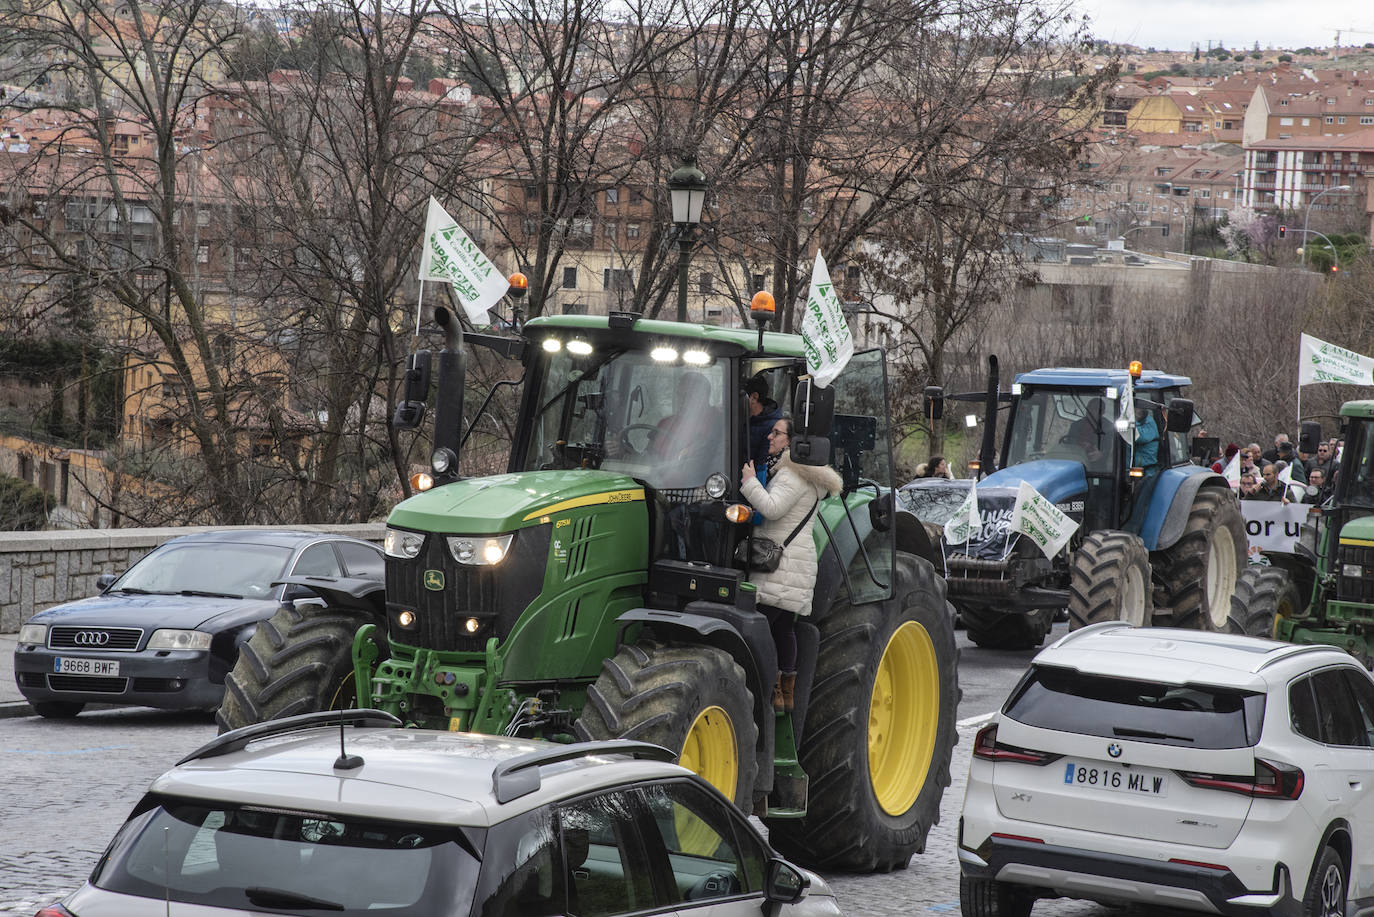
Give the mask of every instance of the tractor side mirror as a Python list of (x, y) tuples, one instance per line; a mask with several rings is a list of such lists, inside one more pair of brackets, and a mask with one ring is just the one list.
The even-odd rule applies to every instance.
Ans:
[(1309, 454), (1315, 454), (1322, 440), (1322, 430), (1320, 422), (1310, 421), (1304, 421), (1300, 423), (1299, 444), (1299, 451)]
[(924, 388), (923, 407), (923, 415), (929, 422), (943, 419), (944, 399), (943, 388), (939, 386), (928, 386)]
[(394, 425), (400, 429), (417, 429), (423, 421), (425, 413), (425, 402), (428, 396), (431, 380), (431, 351), (423, 350), (412, 354), (403, 381), (403, 399), (397, 406), (393, 419)]
[(830, 434), (834, 416), (835, 392), (832, 387), (821, 388), (815, 385), (812, 379), (804, 378), (799, 381), (794, 393), (792, 414), (796, 428), (802, 435), (826, 437)]
[(1174, 398), (1167, 404), (1166, 431), (1170, 433), (1187, 433), (1193, 427), (1194, 409), (1194, 403), (1190, 399), (1180, 398)]

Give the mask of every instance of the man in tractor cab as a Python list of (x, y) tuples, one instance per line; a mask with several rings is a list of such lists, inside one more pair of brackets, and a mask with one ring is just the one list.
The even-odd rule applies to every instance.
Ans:
[(672, 412), (661, 419), (651, 447), (653, 455), (661, 461), (680, 462), (690, 461), (718, 439), (723, 428), (720, 409), (710, 405), (711, 387), (709, 381), (700, 372), (688, 371), (681, 375), (675, 385)]
[(1082, 453), (1084, 465), (1090, 470), (1097, 470), (1105, 456), (1101, 441), (1102, 433), (1104, 400), (1100, 397), (1093, 397), (1087, 401), (1085, 415), (1072, 422), (1067, 433), (1060, 440), (1060, 444)]
[(782, 411), (777, 402), (769, 397), (769, 386), (762, 373), (753, 376), (745, 382), (744, 389), (748, 397), (749, 423), (749, 455), (755, 466), (761, 468), (767, 463), (769, 455), (769, 434), (777, 420), (781, 419)]

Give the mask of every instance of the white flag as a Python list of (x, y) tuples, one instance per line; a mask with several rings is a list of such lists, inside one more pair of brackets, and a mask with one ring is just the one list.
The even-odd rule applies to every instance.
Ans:
[(1133, 390), (1133, 384), (1129, 383), (1123, 387), (1120, 402), (1117, 427), (1119, 434), (1128, 445), (1134, 445), (1134, 434), (1135, 414)]
[(1020, 532), (1031, 538), (1048, 558), (1053, 558), (1068, 542), (1078, 525), (1027, 482), (1021, 481), (1012, 516), (1012, 530)]
[(1330, 382), (1363, 385), (1374, 385), (1374, 358), (1358, 354), (1310, 336), (1304, 333), (1300, 337), (1299, 385)]
[(509, 281), (485, 255), (435, 199), (430, 197), (418, 279), (447, 282), (452, 285), (456, 296), (473, 325), (481, 327), (490, 324), (487, 310), (496, 305), (509, 289)]
[(975, 534), (982, 530), (981, 518), (977, 508), (976, 485), (971, 485), (964, 501), (951, 517), (944, 525), (944, 538), (946, 543), (950, 545), (965, 544)]
[(1241, 452), (1237, 451), (1223, 469), (1223, 475), (1233, 490), (1238, 490), (1240, 485), (1240, 460)]
[(1291, 501), (1301, 501), (1307, 492), (1307, 486), (1301, 482), (1294, 482), (1292, 478), (1292, 466), (1290, 462), (1277, 476), (1277, 480), (1285, 485), (1285, 497)]
[(808, 370), (818, 387), (825, 388), (838, 376), (853, 354), (853, 339), (837, 294), (830, 279), (824, 259), (818, 251), (815, 261), (801, 329)]

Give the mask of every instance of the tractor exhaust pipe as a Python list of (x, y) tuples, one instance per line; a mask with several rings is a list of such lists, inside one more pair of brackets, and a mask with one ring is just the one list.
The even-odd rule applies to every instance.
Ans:
[(984, 477), (995, 471), (996, 453), (996, 442), (1000, 379), (998, 358), (991, 354), (988, 358), (989, 369), (987, 378), (983, 438), (979, 454), (980, 464), (978, 478)]
[(462, 437), (466, 355), (461, 327), (457, 317), (445, 307), (435, 308), (435, 322), (445, 331), (445, 346), (438, 356), (437, 390), (435, 394), (435, 410), (434, 449), (447, 449), (452, 453), (451, 468), (457, 469)]

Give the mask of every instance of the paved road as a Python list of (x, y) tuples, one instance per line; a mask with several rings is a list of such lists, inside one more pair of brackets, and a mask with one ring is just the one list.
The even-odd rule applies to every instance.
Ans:
[[(132, 708), (90, 711), (70, 722), (46, 721), (34, 716), (0, 719), (0, 914), (33, 916), (37, 909), (79, 885), (149, 782), (178, 759), (215, 735), (209, 717)], [(969, 722), (999, 705), (1033, 653), (988, 652), (969, 647), (961, 630), (963, 699), (960, 709), (959, 743), (954, 755), (953, 783), (944, 796), (941, 822), (931, 833), (925, 855), (915, 857), (909, 868), (883, 876), (829, 876), (847, 915), (957, 914), (959, 910), (954, 835), (963, 794), (969, 750), (976, 726)], [(1107, 917), (1121, 914), (1093, 904), (1046, 901), (1036, 904), (1035, 914), (1059, 917)]]

